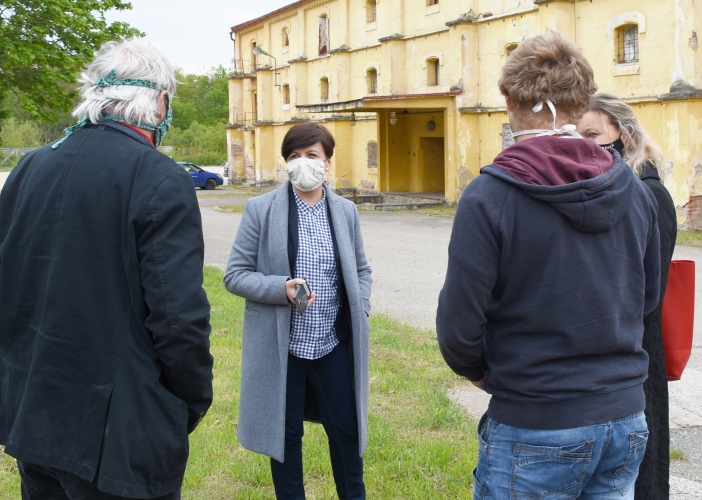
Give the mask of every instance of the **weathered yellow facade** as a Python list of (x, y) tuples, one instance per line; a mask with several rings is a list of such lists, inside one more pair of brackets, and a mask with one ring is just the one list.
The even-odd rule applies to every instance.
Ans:
[[(230, 81), (230, 124), (228, 136), (232, 176), (261, 182), (284, 179), (284, 161), (279, 155), (281, 141), (288, 128), (298, 120), (323, 120), (338, 141), (330, 181), (334, 188), (351, 187), (380, 191), (443, 192), (446, 199), (454, 202), (462, 190), (503, 148), (503, 127), (509, 121), (496, 83), (509, 52), (525, 38), (554, 29), (581, 46), (593, 67), (600, 91), (619, 95), (632, 105), (651, 136), (661, 145), (668, 161), (665, 183), (679, 208), (687, 204), (691, 196), (702, 195), (702, 59), (697, 46), (697, 28), (702, 20), (702, 1), (687, 0), (303, 0), (232, 28), (235, 51), (234, 73)], [(272, 56), (253, 54), (256, 45)]]

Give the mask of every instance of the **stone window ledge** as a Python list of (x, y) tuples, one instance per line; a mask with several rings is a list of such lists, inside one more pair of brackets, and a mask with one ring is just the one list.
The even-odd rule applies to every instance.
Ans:
[(612, 72), (613, 76), (617, 76), (640, 75), (640, 66), (639, 62), (634, 64), (618, 64), (612, 67)]

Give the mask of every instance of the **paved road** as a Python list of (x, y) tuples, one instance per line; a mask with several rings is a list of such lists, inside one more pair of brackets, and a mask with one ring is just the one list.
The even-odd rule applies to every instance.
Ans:
[[(373, 270), (373, 291), (371, 299), (373, 310), (413, 325), (433, 329), (438, 296), (444, 280), (447, 263), (447, 249), (453, 220), (414, 214), (384, 212), (361, 212), (360, 217), (366, 252)], [(671, 426), (674, 438), (678, 437), (689, 449), (685, 455), (694, 456), (702, 449), (702, 248), (677, 247), (674, 259), (694, 260), (697, 264), (696, 324), (693, 354), (681, 381), (670, 383)], [(244, 198), (222, 198), (211, 192), (199, 192), (206, 244), (205, 264), (224, 268), (241, 218), (241, 214), (227, 214), (215, 211), (213, 206), (246, 202)], [(673, 464), (673, 473), (681, 477), (671, 477), (672, 490), (671, 499), (702, 498), (698, 481), (702, 482), (702, 465), (690, 463), (682, 467)], [(450, 396), (476, 417), (485, 411), (489, 398), (484, 392), (462, 388), (450, 392)]]

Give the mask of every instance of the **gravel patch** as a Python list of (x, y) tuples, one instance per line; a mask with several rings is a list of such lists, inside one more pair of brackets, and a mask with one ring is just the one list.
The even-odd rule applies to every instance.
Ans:
[[(688, 428), (671, 430), (671, 448), (677, 448), (682, 450), (685, 456), (685, 460), (677, 460), (671, 461), (671, 476), (674, 476), (702, 483), (702, 427)], [(698, 484), (699, 492), (700, 496), (695, 498), (702, 498), (702, 484)]]
[(676, 477), (670, 477), (670, 500), (697, 500), (702, 499), (702, 493), (700, 490), (702, 487), (700, 483)]

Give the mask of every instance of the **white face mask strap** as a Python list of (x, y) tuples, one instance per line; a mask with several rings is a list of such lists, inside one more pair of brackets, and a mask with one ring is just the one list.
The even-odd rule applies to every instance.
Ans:
[(546, 102), (553, 115), (553, 122), (552, 129), (556, 131), (556, 110), (554, 105), (550, 99), (547, 99)]
[[(579, 133), (577, 133), (575, 125), (569, 124), (564, 125), (561, 129), (556, 129), (556, 111), (555, 106), (550, 99), (546, 99), (545, 103), (547, 104), (553, 116), (553, 121), (552, 130), (542, 129), (535, 129), (523, 130), (512, 134), (513, 138), (525, 135), (529, 135), (536, 134), (537, 136), (556, 135), (566, 135), (577, 138), (581, 137)], [(544, 102), (539, 102), (531, 109), (535, 113), (542, 111)]]

